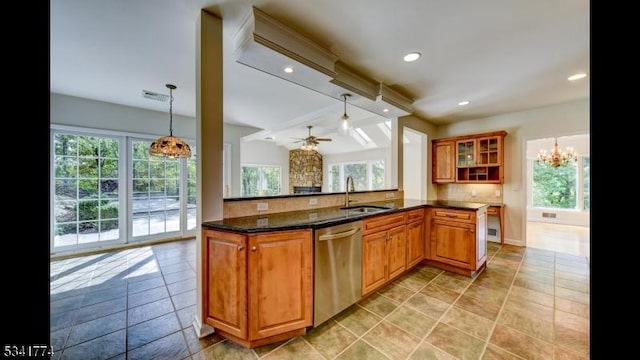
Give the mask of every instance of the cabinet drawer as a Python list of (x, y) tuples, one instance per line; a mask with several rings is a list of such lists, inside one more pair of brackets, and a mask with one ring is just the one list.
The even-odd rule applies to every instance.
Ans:
[(403, 225), (405, 224), (405, 212), (402, 212), (393, 214), (377, 216), (363, 220), (364, 234), (375, 232), (392, 228), (396, 226)]
[(499, 215), (500, 213), (500, 208), (495, 206), (489, 206), (487, 210), (487, 215)]
[(407, 223), (419, 220), (424, 220), (425, 215), (424, 213), (424, 209), (422, 208), (420, 209), (419, 209), (407, 211), (407, 220), (406, 218)]
[(474, 223), (475, 221), (476, 215), (475, 211), (470, 211), (449, 209), (439, 208), (433, 208), (432, 211), (432, 218), (437, 219), (445, 219), (459, 221)]

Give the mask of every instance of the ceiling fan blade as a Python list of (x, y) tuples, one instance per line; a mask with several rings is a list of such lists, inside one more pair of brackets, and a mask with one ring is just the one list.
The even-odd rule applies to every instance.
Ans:
[(332, 141), (332, 139), (330, 138), (317, 138), (314, 140), (321, 141)]

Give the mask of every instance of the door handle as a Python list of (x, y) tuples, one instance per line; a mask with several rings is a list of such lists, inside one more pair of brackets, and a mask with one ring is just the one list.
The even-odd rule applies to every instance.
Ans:
[(245, 247), (243, 245), (239, 245), (238, 247), (238, 251), (240, 251), (244, 250)]
[(250, 249), (254, 252), (258, 249), (256, 248), (258, 247), (254, 246)]
[(324, 241), (336, 239), (350, 236), (354, 234), (361, 229), (355, 228), (350, 230), (343, 232), (335, 234), (324, 234), (319, 236), (318, 240), (320, 241)]

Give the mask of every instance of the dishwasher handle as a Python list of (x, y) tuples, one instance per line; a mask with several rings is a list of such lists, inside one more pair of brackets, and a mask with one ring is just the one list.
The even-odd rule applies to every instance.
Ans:
[(333, 234), (324, 234), (319, 236), (318, 240), (320, 241), (324, 241), (342, 238), (344, 237), (348, 237), (354, 234), (360, 230), (360, 228), (355, 228), (344, 232)]

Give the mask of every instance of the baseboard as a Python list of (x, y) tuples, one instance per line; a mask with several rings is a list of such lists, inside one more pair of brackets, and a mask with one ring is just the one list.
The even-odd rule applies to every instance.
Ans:
[(526, 244), (524, 240), (520, 240), (505, 238), (504, 243), (505, 244), (524, 247)]
[(199, 320), (198, 315), (194, 315), (194, 320), (192, 324), (198, 338), (200, 339), (210, 335), (214, 333), (215, 329), (211, 326)]

